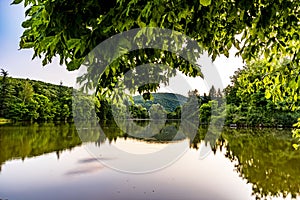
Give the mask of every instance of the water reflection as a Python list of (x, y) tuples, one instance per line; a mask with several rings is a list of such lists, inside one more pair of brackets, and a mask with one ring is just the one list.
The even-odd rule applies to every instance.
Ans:
[(292, 147), (292, 140), (290, 136), (289, 131), (285, 131), (273, 129), (266, 129), (262, 130), (227, 130), (223, 135), (222, 141), (226, 141), (226, 157), (233, 161), (237, 161), (236, 168), (237, 172), (245, 179), (252, 184), (253, 193), (258, 199), (268, 196), (281, 196), (285, 197), (289, 194), (294, 198), (299, 195), (300, 189), (300, 179), (299, 181), (300, 170), (299, 166), (300, 162), (300, 156), (299, 151), (295, 151)]
[(26, 158), (32, 157), (52, 152), (56, 152), (58, 158), (63, 150), (70, 149), (82, 143), (80, 139), (77, 134), (74, 126), (69, 124), (63, 124), (55, 125), (54, 123), (40, 124), (35, 124), (29, 125), (23, 124), (11, 126), (0, 126), (0, 170), (1, 172), (1, 167), (6, 161), (14, 159), (20, 159), (24, 160)]
[[(75, 176), (87, 174), (93, 173), (103, 169), (104, 167), (105, 166), (100, 165), (98, 159), (92, 158), (86, 158), (88, 159), (83, 159), (78, 161), (78, 164), (80, 164), (80, 166), (78, 166), (74, 169), (72, 169), (66, 172), (64, 175), (69, 176)], [(91, 165), (92, 164), (94, 165)]]
[[(300, 170), (299, 166), (300, 160), (300, 156), (299, 151), (294, 151), (292, 147), (293, 142), (289, 130), (264, 129), (260, 130), (254, 129), (225, 129), (216, 142), (211, 141), (209, 137), (205, 137), (207, 133), (208, 127), (199, 127), (196, 135), (191, 134), (190, 130), (195, 127), (188, 126), (179, 130), (180, 125), (178, 121), (170, 121), (166, 123), (160, 131), (153, 135), (149, 135), (149, 132), (143, 132), (136, 130), (129, 134), (119, 128), (115, 123), (106, 121), (103, 125), (103, 133), (96, 132), (93, 124), (85, 124), (86, 132), (83, 142), (93, 143), (96, 147), (100, 148), (105, 143), (116, 143), (127, 140), (129, 145), (134, 141), (139, 141), (145, 144), (165, 144), (170, 142), (188, 140), (190, 145), (190, 151), (199, 150), (200, 144), (213, 145), (212, 149), (215, 154), (221, 151), (230, 162), (234, 163), (233, 168), (239, 175), (243, 179), (250, 183), (252, 188), (252, 194), (255, 198), (259, 199), (267, 197), (289, 196), (294, 198), (299, 197), (300, 189)], [(45, 154), (55, 151), (59, 159), (61, 152), (67, 149), (72, 149), (76, 146), (80, 146), (83, 143), (77, 135), (74, 125), (70, 124), (62, 124), (58, 125), (52, 124), (35, 124), (28, 126), (0, 126), (0, 167), (10, 160), (20, 159), (24, 159)], [(68, 170), (63, 174), (66, 176), (76, 176), (97, 173), (105, 168), (94, 158), (82, 158), (77, 161), (76, 167)], [(137, 122), (144, 127), (148, 126), (147, 122)], [(103, 157), (104, 160), (117, 159), (110, 157)], [(187, 163), (192, 165), (195, 163)], [(185, 172), (188, 174), (192, 172)]]
[[(190, 127), (187, 129), (178, 129), (181, 123), (177, 120), (165, 122), (157, 120), (150, 123), (146, 120), (136, 120), (132, 123), (128, 123), (124, 120), (122, 121), (118, 121), (118, 124), (114, 123), (114, 121), (106, 121), (100, 126), (103, 127), (103, 134), (107, 137), (99, 137), (98, 143), (103, 143), (106, 138), (111, 142), (116, 140), (119, 137), (124, 137), (125, 139), (128, 137), (133, 138), (139, 140), (152, 142), (159, 143), (168, 143), (174, 141), (183, 140), (188, 136), (181, 131), (185, 130), (190, 133), (192, 128)], [(91, 137), (87, 140), (91, 141)], [(193, 128), (197, 130), (196, 126)]]

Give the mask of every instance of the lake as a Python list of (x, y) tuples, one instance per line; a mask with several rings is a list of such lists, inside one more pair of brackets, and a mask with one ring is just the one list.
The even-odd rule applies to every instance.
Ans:
[(90, 200), (137, 199), (186, 199), (205, 200), (226, 199), (230, 200), (253, 199), (300, 199), (300, 153), (292, 148), (293, 140), (291, 136), (291, 130), (267, 129), (236, 129), (224, 128), (217, 137), (208, 137), (215, 131), (210, 127), (199, 127), (194, 134), (190, 127), (182, 128), (179, 121), (171, 121), (164, 123), (145, 122), (131, 122), (131, 127), (126, 126), (127, 133), (121, 125), (110, 122), (101, 123), (101, 132), (95, 124), (84, 123), (79, 127), (72, 124), (56, 124), (52, 123), (4, 125), (0, 126), (0, 199), (15, 200), (76, 200), (86, 199)]

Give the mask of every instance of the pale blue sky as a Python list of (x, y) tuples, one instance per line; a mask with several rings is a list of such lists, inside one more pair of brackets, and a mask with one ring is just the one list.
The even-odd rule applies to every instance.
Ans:
[(66, 85), (73, 86), (75, 83), (75, 79), (77, 72), (68, 72), (64, 66), (60, 66), (57, 59), (56, 59), (50, 64), (43, 67), (40, 59), (31, 60), (33, 54), (33, 50), (19, 50), (19, 39), (22, 34), (23, 30), (21, 26), (22, 21), (24, 21), (25, 17), (23, 5), (9, 5), (13, 0), (0, 0), (0, 42), (1, 46), (0, 51), (0, 68), (3, 68), (8, 71), (11, 77), (16, 77), (33, 79), (58, 84), (62, 81)]
[[(33, 50), (19, 50), (19, 39), (22, 34), (23, 30), (21, 26), (22, 21), (25, 19), (23, 5), (10, 5), (12, 0), (0, 0), (0, 42), (1, 46), (0, 51), (0, 68), (3, 68), (9, 72), (10, 76), (15, 77), (26, 78), (58, 84), (62, 81), (66, 85), (73, 86), (78, 72), (71, 72), (67, 71), (65, 66), (59, 66), (58, 59), (54, 59), (52, 63), (43, 67), (40, 59), (31, 60), (33, 54)], [(217, 59), (214, 63), (222, 79), (223, 85), (227, 86), (230, 82), (229, 77), (233, 74), (236, 69), (243, 66), (241, 59), (234, 57), (234, 50), (232, 50), (229, 60), (223, 56)], [(203, 89), (203, 84), (199, 83), (201, 79), (190, 79), (188, 81), (193, 88), (196, 88), (201, 91), (205, 91), (208, 89)]]

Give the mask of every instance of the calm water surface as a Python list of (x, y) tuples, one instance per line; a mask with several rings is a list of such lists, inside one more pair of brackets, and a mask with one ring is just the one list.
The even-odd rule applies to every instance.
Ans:
[[(299, 151), (294, 151), (291, 146), (293, 141), (289, 130), (264, 129), (260, 130), (256, 129), (225, 129), (213, 147), (213, 151), (204, 159), (199, 159), (200, 153), (199, 147), (206, 144), (209, 148), (210, 141), (205, 141), (206, 127), (199, 128), (196, 138), (190, 138), (187, 133), (184, 137), (171, 140), (173, 127), (178, 127), (175, 121), (166, 124), (163, 132), (149, 139), (130, 137), (119, 130), (111, 122), (102, 125), (106, 130), (105, 134), (94, 132), (92, 126), (87, 128), (87, 137), (82, 140), (78, 137), (75, 126), (71, 124), (55, 125), (56, 124), (0, 126), (0, 199), (17, 200), (78, 200), (84, 199), (91, 200), (136, 199), (203, 199), (207, 200), (224, 199), (232, 200), (251, 199), (300, 199), (300, 155)], [(168, 145), (177, 145), (186, 144), (189, 148), (180, 158), (170, 165), (154, 172), (139, 174), (125, 173), (111, 169), (98, 160), (88, 152), (91, 146), (101, 149), (107, 146), (113, 146), (131, 154), (146, 154), (160, 151)], [(110, 157), (103, 156), (103, 161), (123, 159), (117, 156)]]

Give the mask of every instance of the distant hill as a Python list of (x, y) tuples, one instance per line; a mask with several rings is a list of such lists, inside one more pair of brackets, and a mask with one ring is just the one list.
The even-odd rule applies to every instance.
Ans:
[(177, 108), (175, 107), (181, 106), (185, 103), (186, 103), (188, 98), (184, 96), (179, 94), (169, 93), (152, 93), (153, 99), (151, 100), (147, 100), (145, 101), (141, 95), (135, 96), (133, 97), (135, 104), (140, 104), (148, 110), (151, 106), (153, 104), (158, 104), (162, 105), (165, 109), (166, 111), (171, 112), (175, 110)]
[(34, 93), (44, 95), (52, 101), (58, 94), (60, 90), (63, 90), (65, 94), (66, 92), (68, 95), (68, 97), (71, 97), (73, 90), (73, 88), (71, 87), (66, 86), (57, 84), (49, 83), (37, 80), (21, 78), (16, 78), (8, 77), (8, 78), (10, 81), (10, 85), (14, 91), (15, 89), (17, 93), (15, 93), (15, 95), (22, 90), (23, 90), (23, 84), (26, 82), (30, 83), (30, 84), (33, 88)]

